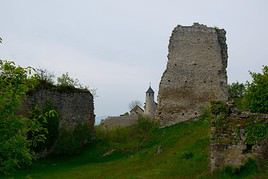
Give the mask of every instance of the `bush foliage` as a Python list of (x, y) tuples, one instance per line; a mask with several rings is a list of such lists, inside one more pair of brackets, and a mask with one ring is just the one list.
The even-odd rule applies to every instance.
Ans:
[(133, 125), (128, 127), (120, 128), (120, 127), (108, 130), (104, 129), (100, 126), (96, 128), (96, 131), (97, 141), (105, 143), (115, 150), (119, 151), (128, 152), (133, 152), (138, 150), (144, 146), (146, 142), (150, 140), (153, 135), (154, 131), (155, 131), (159, 128), (159, 124), (153, 120), (147, 117), (143, 116), (139, 116), (137, 123)]
[[(42, 135), (45, 139), (44, 141), (39, 142), (34, 145), (33, 146), (33, 150), (36, 152), (41, 152), (45, 150), (49, 150), (53, 145), (58, 137), (59, 129), (59, 115), (58, 113), (52, 105), (52, 104), (48, 102), (42, 107), (35, 105), (33, 108), (30, 112), (30, 119), (35, 119), (38, 121), (37, 125), (39, 125), (44, 128), (42, 129), (44, 130), (35, 131), (38, 135)], [(37, 135), (31, 133), (30, 136), (35, 136)]]
[(264, 66), (261, 73), (250, 72), (250, 74), (252, 78), (252, 82), (247, 84), (249, 85), (248, 86), (246, 90), (245, 97), (248, 108), (253, 112), (268, 113), (268, 66)]
[(249, 72), (252, 78), (252, 82), (248, 82), (245, 84), (237, 82), (232, 84), (228, 86), (229, 98), (229, 99), (233, 100), (236, 107), (241, 110), (249, 110), (252, 112), (267, 113), (268, 111), (268, 66), (263, 66), (262, 73)]
[(28, 92), (36, 87), (40, 81), (37, 77), (34, 69), (30, 67), (25, 68), (15, 65), (15, 63), (11, 61), (0, 61), (0, 62), (0, 173), (8, 174), (16, 169), (25, 166), (31, 165), (33, 160), (37, 158), (36, 152), (40, 151), (42, 147), (51, 145), (51, 140), (55, 137), (54, 130), (58, 125), (56, 120), (57, 116), (57, 112), (53, 108), (40, 109), (36, 107), (32, 110), (30, 116), (23, 116), (16, 114), (23, 100)]
[(211, 101), (211, 106), (210, 108), (212, 109), (210, 109), (212, 113), (212, 114), (216, 115), (220, 115), (227, 116), (227, 115), (229, 111), (228, 107), (227, 106), (224, 102), (220, 101), (213, 101), (212, 103)]
[(247, 126), (245, 130), (246, 134), (246, 138), (245, 142), (248, 144), (252, 145), (256, 144), (260, 141), (268, 137), (268, 125), (263, 123), (256, 123), (250, 122), (252, 123), (247, 124)]
[(246, 176), (253, 175), (257, 173), (258, 171), (258, 166), (256, 161), (252, 159), (249, 159), (240, 167), (226, 166), (220, 174), (222, 178), (246, 178)]
[[(0, 172), (5, 173), (11, 172), (13, 170), (18, 167), (30, 165), (35, 157), (34, 153), (31, 149), (36, 143), (44, 141), (44, 136), (38, 132), (43, 130), (43, 127), (39, 124), (38, 120), (34, 118), (30, 120), (24, 117), (17, 115), (17, 111), (19, 106), (27, 91), (32, 88), (35, 83), (36, 85), (36, 80), (30, 76), (32, 69), (30, 68), (24, 68), (16, 66), (14, 62), (6, 61), (0, 61), (0, 129)], [(30, 138), (27, 135), (32, 134)]]
[(246, 87), (245, 86), (243, 83), (236, 82), (234, 83), (230, 84), (232, 85), (228, 85), (228, 90), (229, 98), (234, 99), (240, 98), (244, 96)]
[(56, 144), (55, 149), (53, 153), (58, 155), (59, 156), (65, 156), (77, 154), (81, 152), (84, 146), (92, 142), (93, 136), (93, 129), (86, 123), (80, 124), (80, 123), (72, 127), (68, 127), (66, 126), (62, 127), (60, 131), (58, 140)]

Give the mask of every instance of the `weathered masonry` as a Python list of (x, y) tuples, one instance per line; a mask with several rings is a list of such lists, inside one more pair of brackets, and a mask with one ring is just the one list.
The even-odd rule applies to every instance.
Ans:
[(92, 94), (88, 91), (74, 90), (76, 91), (61, 91), (49, 89), (40, 89), (32, 92), (28, 94), (20, 110), (20, 113), (26, 114), (30, 111), (33, 106), (37, 105), (41, 107), (45, 106), (47, 103), (51, 103), (55, 108), (59, 114), (60, 118), (60, 127), (73, 127), (80, 123), (87, 123), (90, 127), (94, 128), (95, 119), (94, 110), (94, 105), (93, 98)]
[(218, 169), (222, 169), (227, 166), (231, 166), (237, 168), (242, 166), (250, 159), (258, 160), (260, 165), (264, 161), (268, 161), (268, 114), (262, 114), (246, 112), (240, 112), (233, 107), (234, 106), (229, 106), (227, 110), (227, 114), (223, 115), (222, 113), (214, 114), (211, 125), (210, 158), (210, 168), (212, 172)]
[(226, 33), (224, 29), (213, 28), (195, 23), (193, 26), (181, 26), (179, 25), (174, 29), (170, 38), (169, 47), (168, 60), (166, 69), (162, 76), (159, 88), (157, 117), (164, 126), (187, 120), (198, 116), (206, 105), (211, 101), (221, 100), (222, 101), (226, 101), (228, 97), (227, 90), (227, 76), (226, 72), (227, 64), (227, 49), (225, 33)]

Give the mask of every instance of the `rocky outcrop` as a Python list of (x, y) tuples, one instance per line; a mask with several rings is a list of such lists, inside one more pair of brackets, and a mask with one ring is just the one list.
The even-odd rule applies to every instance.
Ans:
[(206, 106), (209, 102), (218, 100), (225, 101), (228, 99), (227, 90), (227, 77), (226, 73), (227, 61), (227, 48), (225, 34), (225, 30), (216, 28), (209, 27), (196, 23), (192, 26), (181, 26), (179, 25), (174, 29), (170, 38), (169, 47), (168, 60), (166, 69), (161, 79), (158, 96), (158, 101), (157, 118), (163, 126), (171, 125), (175, 123), (187, 120), (198, 116), (202, 112), (202, 107)]

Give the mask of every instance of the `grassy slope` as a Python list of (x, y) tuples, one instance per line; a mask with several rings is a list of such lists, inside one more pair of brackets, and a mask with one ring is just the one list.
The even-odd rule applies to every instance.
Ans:
[[(99, 141), (95, 146), (90, 146), (80, 155), (71, 159), (59, 160), (50, 160), (38, 162), (32, 167), (26, 170), (21, 170), (14, 175), (15, 178), (23, 178), (27, 177), (38, 178), (220, 178), (229, 178), (227, 177), (223, 177), (223, 174), (217, 174), (213, 176), (210, 176), (208, 166), (208, 157), (209, 129), (208, 122), (202, 121), (197, 121), (193, 122), (186, 122), (170, 127), (154, 131), (150, 139), (143, 143), (142, 147), (134, 150), (128, 150), (128, 146), (132, 146), (137, 145), (139, 141), (129, 139), (123, 144), (116, 147), (124, 150), (117, 150), (110, 155), (103, 157), (103, 154), (112, 149), (115, 146)], [(193, 157), (189, 159), (185, 159), (182, 157), (185, 152), (193, 152)], [(261, 178), (265, 178), (265, 173), (261, 173), (257, 175)], [(158, 155), (157, 152), (160, 145), (161, 152)]]

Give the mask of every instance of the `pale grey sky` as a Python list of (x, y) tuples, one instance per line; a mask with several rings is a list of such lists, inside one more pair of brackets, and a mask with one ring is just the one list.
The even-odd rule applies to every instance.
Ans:
[(167, 62), (167, 49), (169, 38), (173, 29), (177, 24), (184, 25), (191, 25), (194, 21), (211, 26), (215, 26), (226, 29), (229, 56), (228, 67), (228, 78), (229, 82), (250, 80), (248, 70), (260, 72), (262, 65), (268, 65), (268, 35), (267, 30), (268, 0), (204, 0), (200, 1), (188, 0), (183, 1), (177, 0), (74, 0), (0, 0), (0, 35), (3, 39), (3, 43), (0, 47), (0, 58), (13, 60), (18, 64), (25, 66), (42, 67), (58, 74), (69, 72), (72, 76), (77, 78), (83, 83), (97, 89), (98, 96), (95, 100), (95, 112), (97, 116), (121, 114), (128, 110), (128, 105), (131, 100), (139, 100), (144, 102), (144, 94), (150, 82), (157, 95), (158, 85)]

